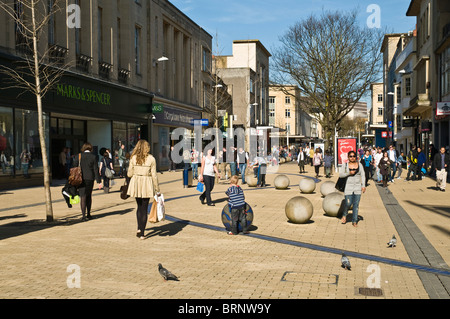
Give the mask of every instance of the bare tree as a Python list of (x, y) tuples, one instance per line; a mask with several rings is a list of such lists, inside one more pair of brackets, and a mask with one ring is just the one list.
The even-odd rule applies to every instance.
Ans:
[(335, 128), (339, 128), (340, 123), (360, 99), (367, 94), (371, 83), (376, 81), (380, 77), (381, 61), (382, 56), (380, 50), (383, 34), (380, 29), (372, 29), (361, 27), (357, 19), (356, 11), (345, 13), (338, 11), (334, 12), (322, 12), (320, 16), (312, 15), (294, 25), (280, 38), (281, 46), (273, 52), (272, 81), (278, 84), (297, 84), (302, 94), (310, 102), (301, 104), (305, 111), (318, 120), (324, 130), (326, 149), (332, 144)]
[(35, 96), (38, 115), (38, 125), (39, 137), (42, 154), (46, 208), (46, 218), (47, 222), (53, 221), (53, 214), (50, 185), (50, 173), (45, 136), (44, 118), (42, 102), (43, 98), (48, 91), (54, 87), (64, 72), (66, 66), (61, 58), (52, 53), (55, 47), (49, 47), (40, 44), (41, 37), (56, 13), (61, 10), (62, 0), (24, 0), (6, 1), (0, 0), (0, 9), (6, 12), (9, 17), (14, 21), (15, 27), (16, 47), (21, 54), (19, 59), (10, 67), (4, 65), (0, 66), (0, 72), (6, 75), (9, 80), (9, 84), (3, 86), (3, 88), (14, 88), (22, 90), (22, 93), (29, 92)]

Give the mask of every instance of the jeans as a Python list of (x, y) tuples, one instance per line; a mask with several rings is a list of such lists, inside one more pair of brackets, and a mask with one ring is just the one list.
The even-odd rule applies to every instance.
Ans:
[(361, 194), (354, 194), (350, 195), (345, 195), (345, 207), (343, 213), (343, 217), (347, 217), (349, 208), (353, 205), (352, 214), (352, 223), (357, 223), (358, 219), (358, 217), (359, 203), (361, 198)]
[(392, 180), (396, 177), (395, 176), (397, 169), (396, 163), (391, 163), (391, 175), (389, 176), (389, 180), (392, 181), (394, 181)]
[(198, 179), (198, 163), (191, 163), (193, 174), (193, 179)]
[(230, 163), (230, 166), (231, 176), (233, 176), (237, 175), (236, 167), (236, 163), (235, 162), (231, 162), (233, 163)]
[(234, 234), (238, 234), (238, 223), (240, 224), (244, 233), (247, 232), (247, 221), (244, 207), (240, 208), (232, 208), (230, 209), (232, 222), (231, 227), (231, 232)]
[(29, 164), (27, 163), (22, 163), (21, 166), (22, 164), (22, 168), (24, 177), (28, 177), (29, 175), (28, 171), (29, 167)]
[(248, 164), (243, 163), (245, 164), (239, 164), (239, 170), (242, 176), (242, 184), (245, 184), (245, 173), (247, 165)]

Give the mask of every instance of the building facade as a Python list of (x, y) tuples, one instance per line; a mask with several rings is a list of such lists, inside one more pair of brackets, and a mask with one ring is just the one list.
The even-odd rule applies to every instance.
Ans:
[[(94, 147), (96, 155), (101, 148), (109, 148), (115, 156), (123, 143), (126, 151), (131, 152), (138, 140), (144, 137), (150, 141), (160, 170), (169, 167), (169, 146), (177, 141), (171, 141), (170, 135), (174, 128), (181, 127), (193, 130), (192, 120), (201, 119), (204, 102), (203, 88), (210, 83), (211, 43), (212, 37), (193, 21), (166, 0), (113, 1), (101, 0), (73, 0), (63, 4), (62, 10), (52, 16), (38, 45), (41, 55), (48, 50), (48, 63), (56, 60), (66, 68), (57, 85), (44, 97), (43, 106), (45, 117), (46, 137), (53, 178), (60, 178), (59, 157), (64, 148), (69, 148), (72, 155), (78, 153), (84, 142), (89, 141)], [(0, 149), (9, 159), (0, 173), (0, 187), (35, 185), (42, 185), (42, 159), (37, 128), (36, 99), (31, 94), (15, 89), (0, 91)], [(0, 35), (0, 64), (14, 67), (17, 62), (29, 55), (29, 48), (14, 21), (4, 11), (0, 11), (1, 30)], [(67, 25), (66, 4), (75, 4), (79, 8), (80, 28)], [(20, 158), (22, 151), (31, 153), (30, 179), (21, 178), (24, 174)], [(19, 0), (14, 8), (19, 17), (22, 9)], [(0, 74), (0, 81), (4, 87), (8, 79)]]

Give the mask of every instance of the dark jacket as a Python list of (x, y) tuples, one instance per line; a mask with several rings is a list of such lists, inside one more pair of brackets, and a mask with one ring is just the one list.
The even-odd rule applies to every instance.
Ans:
[[(101, 183), (101, 179), (100, 177), (98, 163), (95, 155), (89, 152), (85, 152), (81, 154), (81, 164), (82, 176), (84, 181), (97, 181), (97, 183)], [(74, 160), (73, 167), (79, 166), (78, 162), (79, 156), (77, 155)]]
[(426, 162), (426, 157), (424, 153), (423, 152), (419, 152), (421, 153), (418, 153), (418, 164), (419, 168), (423, 166), (423, 164), (427, 163)]
[[(437, 170), (441, 170), (443, 168), (442, 166), (441, 157), (441, 153), (437, 153), (434, 157), (434, 166)], [(447, 166), (446, 170), (449, 171), (450, 167), (450, 155), (446, 153), (444, 155), (444, 164), (447, 164)]]

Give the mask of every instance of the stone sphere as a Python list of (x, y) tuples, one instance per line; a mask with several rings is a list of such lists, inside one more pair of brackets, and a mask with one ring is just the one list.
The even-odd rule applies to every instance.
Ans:
[(274, 183), (276, 189), (286, 189), (290, 186), (290, 182), (289, 178), (285, 175), (280, 175), (275, 178)]
[(251, 187), (256, 187), (257, 185), (258, 180), (257, 177), (256, 177), (252, 174), (245, 176), (245, 180), (248, 186)]
[(345, 197), (342, 193), (338, 192), (332, 192), (325, 197), (322, 204), (323, 209), (326, 215), (333, 217), (336, 217), (340, 215), (343, 211), (346, 203), (345, 202)]
[(314, 192), (316, 188), (316, 183), (313, 179), (309, 178), (305, 178), (301, 179), (299, 184), (299, 188), (301, 192), (306, 194), (310, 194)]
[(337, 189), (335, 187), (335, 183), (331, 181), (326, 181), (321, 185), (320, 190), (321, 194), (325, 197), (329, 194), (337, 191)]
[[(221, 214), (222, 222), (227, 230), (231, 232), (231, 226), (232, 222), (230, 208), (228, 204), (226, 204), (223, 209)], [(246, 202), (246, 213), (247, 227), (250, 227), (252, 223), (253, 223), (254, 215), (252, 208)], [(238, 231), (243, 231), (242, 224), (241, 226), (238, 222)]]
[(297, 196), (289, 200), (285, 207), (285, 213), (289, 221), (296, 224), (304, 224), (310, 221), (313, 214), (313, 206), (311, 202), (306, 198), (301, 196)]

